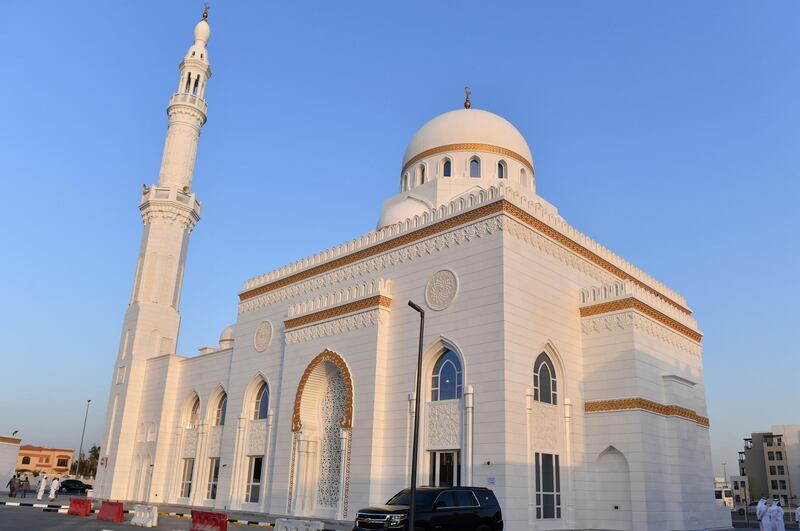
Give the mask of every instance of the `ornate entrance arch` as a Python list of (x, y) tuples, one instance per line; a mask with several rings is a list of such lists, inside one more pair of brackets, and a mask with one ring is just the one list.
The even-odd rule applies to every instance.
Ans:
[(344, 360), (336, 353), (327, 349), (311, 361), (301, 377), (296, 394), (292, 422), (292, 449), (288, 506), (288, 513), (310, 516), (342, 519), (346, 518), (349, 487), (349, 472), (351, 437), (353, 418), (353, 386), (351, 374)]
[(336, 353), (328, 349), (326, 349), (314, 358), (310, 363), (304, 372), (297, 389), (292, 420), (292, 431), (297, 432), (302, 429), (301, 410), (302, 401), (304, 392), (309, 379), (316, 368), (322, 363), (327, 361), (333, 364), (340, 372), (344, 381), (345, 393), (344, 413), (341, 423), (341, 427), (347, 429), (352, 428), (353, 405), (353, 388), (351, 374), (344, 360)]

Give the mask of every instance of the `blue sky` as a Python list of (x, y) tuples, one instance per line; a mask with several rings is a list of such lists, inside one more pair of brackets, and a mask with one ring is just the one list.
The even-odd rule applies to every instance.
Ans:
[[(432, 116), (461, 106), (464, 85), (472, 86), (474, 106), (504, 115), (524, 133), (534, 153), (539, 194), (556, 205), (570, 223), (686, 296), (704, 332), (704, 358), (715, 465), (727, 460), (731, 472), (743, 436), (776, 423), (800, 422), (797, 331), (800, 134), (800, 4), (793, 2), (723, 2), (216, 2), (211, 9), (209, 120), (203, 132), (193, 188), (203, 203), (203, 218), (192, 238), (183, 294), (180, 353), (192, 354), (202, 345), (215, 344), (220, 330), (236, 319), (236, 295), (246, 279), (373, 229), (384, 199), (396, 193), (401, 156), (413, 132)], [(198, 1), (93, 2), (17, 2), (4, 6), (0, 24), (3, 75), (0, 84), (0, 178), (6, 195), (0, 212), (0, 329), (3, 339), (0, 387), (6, 400), (0, 416), (0, 435), (18, 429), (27, 443), (77, 448), (86, 397), (93, 399), (86, 442), (99, 442), (123, 313), (130, 293), (141, 229), (137, 204), (142, 183), (156, 182), (166, 126), (165, 103), (177, 84), (177, 65), (191, 42), (192, 28), (203, 8)]]

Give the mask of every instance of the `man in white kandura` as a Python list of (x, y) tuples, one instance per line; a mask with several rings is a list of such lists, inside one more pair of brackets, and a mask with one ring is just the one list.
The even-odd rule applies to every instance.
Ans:
[(772, 504), (768, 511), (771, 523), (771, 531), (785, 531), (784, 516), (784, 511), (781, 505), (779, 500), (775, 499), (777, 500), (773, 500)]
[(38, 486), (37, 495), (37, 500), (41, 501), (43, 499), (45, 492), (47, 484), (47, 479), (48, 479), (46, 475), (45, 475), (40, 478)]
[(759, 501), (756, 508), (756, 517), (759, 522), (760, 527), (760, 531), (771, 531), (771, 529), (768, 512), (768, 508), (766, 499), (763, 496)]
[(50, 487), (49, 500), (55, 500), (57, 496), (58, 490), (60, 486), (60, 482), (58, 478), (59, 477), (54, 477), (50, 484)]
[(798, 506), (795, 512), (795, 518), (796, 522), (800, 523), (800, 506)]

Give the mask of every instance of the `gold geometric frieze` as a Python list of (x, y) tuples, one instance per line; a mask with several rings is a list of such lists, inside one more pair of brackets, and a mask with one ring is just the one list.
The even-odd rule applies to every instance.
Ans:
[(600, 303), (593, 305), (580, 308), (580, 316), (585, 317), (631, 309), (636, 310), (648, 316), (662, 324), (695, 341), (701, 342), (702, 334), (675, 320), (670, 317), (633, 297)]
[(310, 362), (301, 378), (296, 394), (292, 419), (292, 431), (297, 432), (302, 429), (301, 414), (301, 406), (303, 394), (307, 382), (316, 367), (326, 361), (332, 363), (339, 370), (343, 380), (345, 388), (345, 399), (344, 410), (341, 423), (341, 427), (347, 429), (352, 428), (353, 418), (353, 384), (351, 374), (344, 360), (335, 352), (326, 349)]
[(436, 235), (494, 214), (504, 213), (512, 216), (530, 228), (624, 281), (629, 280), (690, 316), (692, 311), (593, 252), (505, 199), (501, 199), (455, 216), (439, 221), (341, 257), (334, 259), (251, 289), (239, 293), (240, 303), (258, 296), (337, 269), (392, 250)]
[(675, 405), (666, 405), (645, 399), (636, 397), (634, 398), (617, 399), (594, 401), (585, 403), (584, 409), (586, 413), (621, 411), (639, 409), (665, 416), (676, 416), (690, 420), (704, 427), (709, 427), (709, 419), (698, 414), (694, 411), (690, 409)]
[(376, 295), (316, 312), (284, 321), (285, 329), (288, 330), (294, 328), (337, 317), (362, 310), (376, 307), (380, 307), (389, 309), (391, 307), (392, 299), (386, 296), (380, 295)]

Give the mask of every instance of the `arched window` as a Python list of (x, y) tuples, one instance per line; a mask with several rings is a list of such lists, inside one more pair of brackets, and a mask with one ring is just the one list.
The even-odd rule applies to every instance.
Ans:
[(425, 167), (424, 165), (420, 165), (418, 169), (418, 180), (419, 184), (425, 184), (426, 182), (426, 172)]
[(520, 170), (520, 184), (525, 187), (529, 186), (526, 170), (524, 168)]
[(253, 420), (266, 419), (268, 415), (269, 405), (269, 391), (266, 382), (262, 382), (259, 387), (255, 397), (253, 416)]
[(432, 378), (432, 401), (458, 399), (462, 397), (463, 382), (462, 369), (460, 359), (454, 352), (447, 350), (438, 359), (434, 367)]
[(200, 403), (199, 398), (195, 396), (193, 404), (192, 404), (189, 416), (187, 420), (186, 429), (192, 429), (197, 428), (199, 424), (199, 413)]
[(410, 177), (408, 173), (406, 173), (403, 178), (403, 183), (405, 192), (411, 188)]
[(26, 456), (22, 458), (22, 464), (24, 465), (29, 465), (31, 460), (29, 456)]
[(557, 382), (555, 369), (549, 357), (544, 352), (538, 356), (534, 365), (534, 400), (545, 403), (557, 405)]
[(497, 165), (497, 178), (502, 179), (506, 178), (506, 163), (503, 161), (499, 161)]
[(401, 192), (404, 192), (408, 190), (408, 174), (404, 174), (401, 180)]
[(470, 160), (469, 165), (470, 177), (474, 177), (479, 178), (481, 175), (481, 171), (480, 158), (474, 157)]
[(227, 403), (227, 394), (223, 393), (218, 402), (216, 407), (214, 421), (214, 425), (221, 426), (225, 424), (226, 413)]
[(452, 164), (450, 160), (449, 159), (445, 159), (442, 166), (442, 175), (445, 177), (451, 177), (452, 173)]

